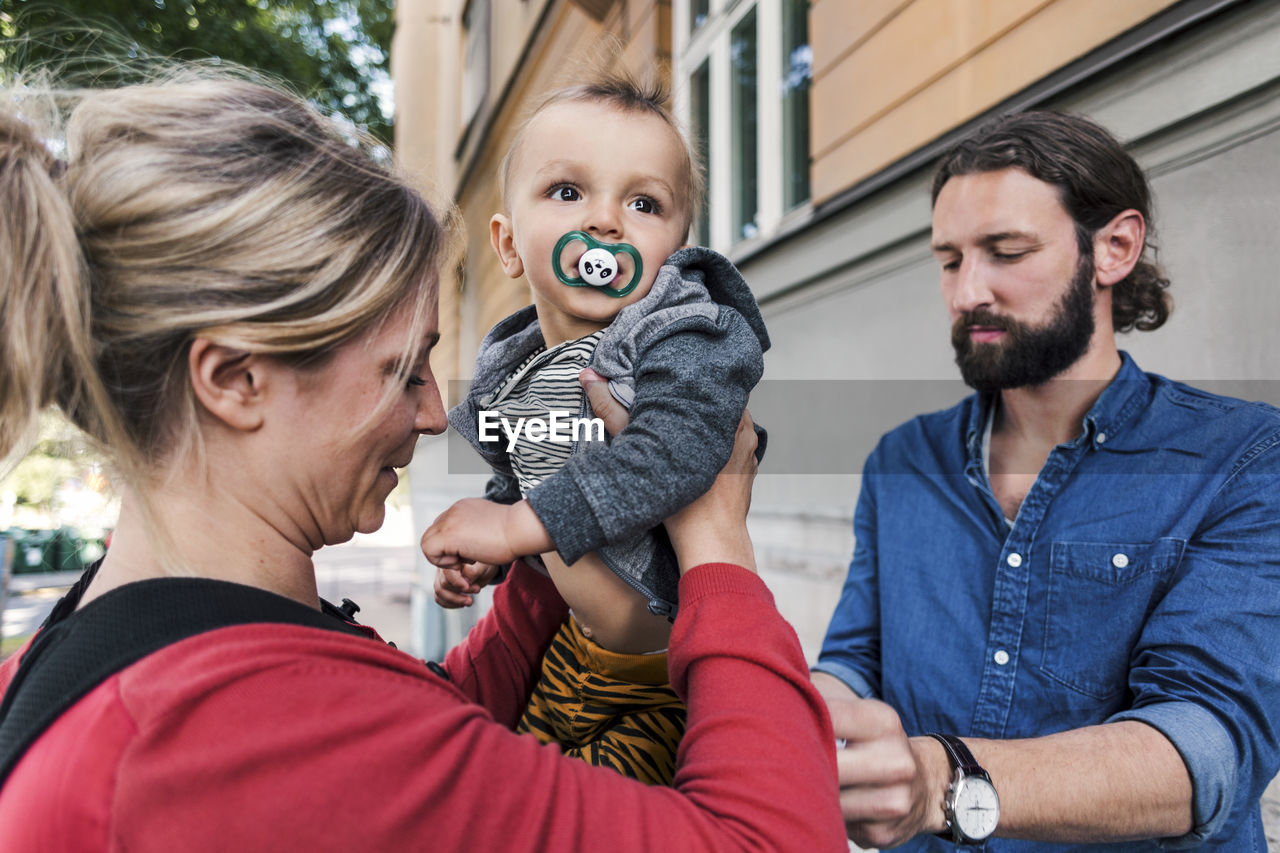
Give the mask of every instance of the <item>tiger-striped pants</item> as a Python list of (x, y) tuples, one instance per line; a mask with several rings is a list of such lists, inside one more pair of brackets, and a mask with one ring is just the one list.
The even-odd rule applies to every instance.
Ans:
[(636, 655), (615, 653), (599, 646), (583, 635), (575, 620), (570, 616), (558, 631), (543, 658), (540, 678), (516, 730), (534, 734), (542, 743), (558, 742), (564, 752), (595, 765), (606, 766), (649, 784), (672, 784), (676, 752), (686, 724), (686, 709), (669, 684), (666, 653)]

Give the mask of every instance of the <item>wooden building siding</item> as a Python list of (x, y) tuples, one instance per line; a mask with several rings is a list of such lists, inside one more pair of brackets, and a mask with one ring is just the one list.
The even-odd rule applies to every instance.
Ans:
[(817, 0), (810, 9), (814, 56), (812, 118), (813, 198), (816, 205), (879, 171), (891, 163), (1171, 5), (1175, 0), (910, 0)]

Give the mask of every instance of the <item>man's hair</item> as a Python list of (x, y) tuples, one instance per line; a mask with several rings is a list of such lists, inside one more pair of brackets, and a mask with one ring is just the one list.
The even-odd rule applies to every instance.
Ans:
[(670, 97), (666, 86), (656, 79), (641, 80), (625, 72), (614, 71), (602, 74), (584, 83), (555, 90), (548, 94), (520, 125), (500, 168), (500, 190), (504, 207), (509, 207), (508, 186), (514, 161), (529, 126), (538, 115), (551, 106), (568, 102), (592, 102), (601, 103), (627, 113), (646, 113), (659, 117), (670, 127), (680, 142), (684, 153), (682, 173), (675, 187), (678, 197), (688, 216), (687, 228), (696, 218), (701, 206), (705, 189), (705, 169), (700, 156), (669, 110)]
[[(1094, 234), (1122, 211), (1133, 208), (1147, 221), (1148, 237), (1143, 249), (1152, 248), (1151, 199), (1148, 183), (1140, 167), (1111, 134), (1088, 118), (1049, 111), (1033, 111), (1004, 115), (985, 124), (945, 153), (934, 175), (931, 196), (934, 204), (943, 186), (953, 176), (1017, 168), (1057, 188), (1061, 202), (1074, 221), (1080, 253), (1092, 255)], [(1140, 257), (1131, 274), (1112, 288), (1112, 317), (1115, 331), (1154, 330), (1166, 321), (1173, 307), (1167, 289), (1169, 282), (1156, 263)]]

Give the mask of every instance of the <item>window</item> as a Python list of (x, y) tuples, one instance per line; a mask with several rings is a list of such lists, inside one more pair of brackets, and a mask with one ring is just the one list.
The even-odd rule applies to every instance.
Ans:
[(812, 53), (808, 36), (808, 3), (803, 0), (784, 0), (782, 18), (782, 56), (783, 62), (781, 82), (782, 126), (783, 210), (790, 211), (810, 198), (809, 144), (809, 105), (812, 74)]
[(731, 166), (733, 206), (732, 233), (734, 241), (757, 237), (758, 193), (758, 111), (756, 16), (754, 8), (732, 30), (730, 40), (731, 97)]
[(710, 0), (689, 0), (689, 22), (688, 29), (692, 31), (696, 30), (706, 22), (708, 16)]
[[(688, 124), (693, 143), (704, 164), (708, 162), (708, 140), (710, 120), (710, 78), (708, 62), (704, 61), (691, 76), (689, 92), (690, 104), (690, 118)], [(709, 206), (704, 198), (695, 227), (698, 235), (709, 235)]]
[(808, 33), (808, 0), (675, 0), (677, 108), (704, 155), (708, 171), (707, 207), (696, 224), (695, 240), (722, 250), (772, 236), (791, 213), (806, 206), (810, 195), (809, 107), (812, 58)]
[(490, 0), (471, 0), (465, 8), (462, 19), (464, 34), (464, 56), (462, 102), (462, 127), (467, 130), (483, 105), (488, 93), (490, 64), (490, 36), (489, 32)]

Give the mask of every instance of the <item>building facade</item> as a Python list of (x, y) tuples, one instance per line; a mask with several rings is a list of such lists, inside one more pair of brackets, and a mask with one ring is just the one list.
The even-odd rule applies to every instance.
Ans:
[[(1280, 364), (1280, 344), (1270, 328), (1280, 306), (1270, 266), (1280, 192), (1280, 4), (1264, 0), (471, 0), (400, 0), (394, 55), (398, 158), (456, 204), (467, 233), (464, 258), (442, 280), (441, 346), (432, 365), (440, 379), (466, 379), (479, 339), (494, 322), (528, 301), (522, 286), (501, 274), (488, 244), (488, 217), (499, 209), (496, 170), (518, 123), (542, 93), (606, 64), (664, 74), (672, 84), (678, 115), (705, 154), (709, 173), (707, 211), (695, 225), (696, 237), (736, 261), (761, 304), (774, 343), (751, 411), (772, 433), (750, 518), (761, 570), (812, 659), (836, 601), (852, 547), (851, 519), (863, 459), (878, 435), (912, 414), (949, 405), (966, 393), (956, 377), (929, 239), (929, 169), (941, 150), (982, 119), (1008, 110), (1047, 107), (1087, 113), (1124, 140), (1153, 179), (1157, 257), (1171, 276), (1176, 309), (1164, 329), (1121, 339), (1143, 368), (1254, 399), (1279, 400), (1269, 381)], [(478, 494), (484, 479), (460, 460), (467, 450), (424, 438), (410, 475), (420, 527), (457, 497)], [(421, 654), (437, 655), (466, 630), (471, 614), (442, 614), (430, 600), (431, 570), (424, 564), (415, 603)]]

